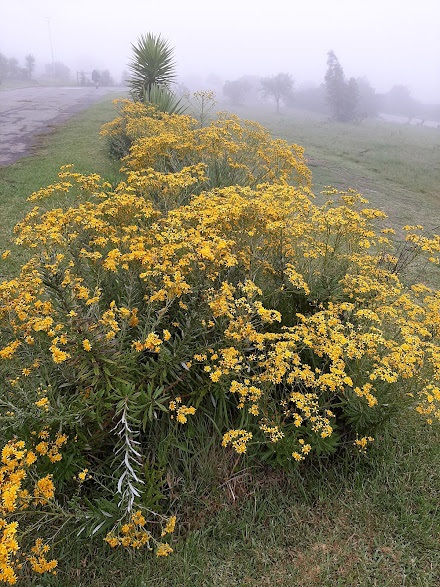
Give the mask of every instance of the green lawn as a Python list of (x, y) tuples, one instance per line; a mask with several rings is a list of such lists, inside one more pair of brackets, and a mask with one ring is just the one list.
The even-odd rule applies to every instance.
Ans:
[(237, 115), (259, 121), (276, 136), (303, 146), (308, 163), (313, 173), (313, 188), (316, 195), (326, 186), (331, 185), (341, 189), (354, 188), (370, 199), (371, 203), (387, 212), (396, 227), (411, 223), (422, 223), (430, 230), (440, 225), (440, 130), (373, 120), (367, 120), (359, 124), (336, 123), (323, 116), (296, 110), (286, 110), (280, 115), (275, 114), (270, 107), (255, 109), (242, 108), (234, 109)]
[[(238, 467), (207, 439), (199, 439), (192, 451), (176, 453), (181, 463), (182, 476), (168, 480), (170, 493), (179, 501), (179, 529), (172, 544), (175, 553), (167, 559), (156, 559), (150, 552), (111, 551), (99, 537), (89, 541), (64, 532), (56, 537), (52, 554), (60, 560), (57, 576), (29, 577), (22, 583), (30, 586), (117, 587), (258, 587), (262, 586), (307, 587), (439, 587), (440, 579), (440, 426), (429, 427), (414, 416), (404, 415), (389, 428), (365, 457), (306, 465), (289, 476), (278, 470), (249, 468), (244, 459)], [(240, 111), (238, 115), (259, 120), (276, 135), (303, 145), (314, 175), (314, 187), (317, 193), (328, 183), (341, 188), (354, 187), (364, 193), (374, 205), (387, 210), (392, 225), (423, 222), (430, 228), (439, 225), (440, 132), (434, 129), (420, 129), (369, 121), (357, 126), (334, 124), (316, 116), (294, 112), (277, 116), (270, 111)], [(60, 166), (72, 162), (81, 173), (96, 172), (115, 182), (119, 165), (107, 158), (104, 140), (97, 136), (101, 125), (116, 115), (110, 99), (94, 105), (43, 139), (34, 155), (0, 170), (1, 249), (8, 249), (13, 226), (32, 205), (25, 198), (35, 190), (52, 182)], [(14, 251), (15, 261), (9, 259), (0, 266), (2, 276), (13, 274), (25, 256)]]

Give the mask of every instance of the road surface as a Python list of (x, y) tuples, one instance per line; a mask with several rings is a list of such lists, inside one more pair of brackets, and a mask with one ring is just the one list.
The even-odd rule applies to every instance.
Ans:
[(29, 154), (39, 135), (51, 132), (55, 126), (63, 122), (81, 110), (102, 99), (108, 94), (117, 92), (116, 88), (74, 87), (30, 87), (25, 88), (6, 90), (0, 90), (0, 167), (8, 165)]

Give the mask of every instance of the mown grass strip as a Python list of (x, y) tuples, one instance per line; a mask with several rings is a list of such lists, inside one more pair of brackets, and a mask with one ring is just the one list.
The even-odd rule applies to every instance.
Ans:
[(16, 273), (23, 261), (25, 253), (11, 244), (11, 238), (14, 225), (35, 205), (26, 199), (32, 192), (55, 181), (60, 167), (66, 164), (73, 163), (77, 171), (85, 174), (98, 173), (111, 182), (118, 180), (120, 163), (109, 159), (105, 139), (99, 135), (101, 125), (117, 116), (112, 97), (101, 102), (94, 104), (48, 134), (40, 135), (38, 143), (32, 150), (32, 155), (23, 158), (12, 165), (0, 168), (0, 251), (7, 249), (14, 249), (14, 254), (0, 264), (0, 278)]

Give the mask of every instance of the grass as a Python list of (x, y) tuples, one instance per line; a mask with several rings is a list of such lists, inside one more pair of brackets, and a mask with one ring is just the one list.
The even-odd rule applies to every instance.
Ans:
[[(156, 559), (148, 552), (109, 551), (96, 541), (90, 543), (65, 540), (55, 548), (62, 562), (57, 577), (48, 578), (44, 584), (54, 586), (139, 587), (160, 585), (166, 587), (258, 587), (262, 586), (305, 587), (437, 587), (440, 582), (440, 518), (438, 508), (440, 481), (439, 429), (425, 427), (413, 418), (389, 430), (384, 441), (388, 451), (378, 448), (353, 463), (343, 459), (328, 466), (306, 467), (289, 476), (277, 470), (255, 471), (244, 468), (233, 473), (224, 456), (205, 453), (205, 460), (193, 459), (191, 467), (199, 473), (193, 477), (211, 479), (203, 486), (197, 486), (197, 496), (186, 485), (181, 515), (186, 521), (173, 545), (175, 553), (167, 559)], [(39, 585), (39, 579), (29, 577), (29, 585)], [(219, 463), (225, 466), (220, 472)]]
[[(193, 452), (176, 454), (182, 475), (169, 480), (169, 489), (179, 494), (180, 529), (173, 544), (174, 553), (170, 558), (156, 559), (148, 552), (111, 551), (98, 537), (91, 541), (63, 533), (58, 537), (52, 554), (60, 560), (57, 576), (25, 578), (26, 586), (95, 587), (188, 587), (273, 587), (437, 587), (440, 583), (440, 426), (429, 427), (414, 417), (401, 416), (375, 444), (367, 456), (305, 466), (290, 475), (272, 469), (252, 470), (243, 462), (239, 470), (223, 449), (213, 448), (212, 439), (201, 439)], [(298, 113), (278, 117), (267, 112), (237, 114), (260, 120), (277, 135), (304, 145), (313, 172), (316, 192), (328, 184), (359, 188), (374, 204), (385, 209), (397, 223), (422, 222), (420, 215), (433, 224), (438, 215), (438, 154), (440, 134), (432, 129), (402, 128), (384, 123), (370, 123), (359, 126), (341, 126), (310, 115), (302, 118)], [(95, 105), (42, 138), (32, 156), (0, 171), (0, 239), (6, 249), (13, 226), (31, 206), (25, 199), (34, 190), (52, 182), (61, 164), (72, 163), (83, 173), (97, 172), (114, 181), (118, 176), (118, 165), (107, 159), (104, 142), (97, 136), (100, 126), (115, 115), (109, 100)], [(0, 269), (13, 274), (22, 258)]]
[(354, 188), (364, 194), (373, 204), (389, 214), (392, 222), (396, 227), (419, 222), (431, 230), (440, 224), (439, 212), (440, 200), (440, 129), (395, 124), (376, 120), (367, 120), (358, 125), (333, 122), (321, 115), (294, 110), (286, 110), (279, 116), (269, 107), (256, 109), (236, 109), (237, 115), (259, 121), (278, 137), (305, 147), (305, 155), (313, 174), (313, 187), (315, 194), (319, 194), (328, 184), (341, 189)]
[(111, 97), (107, 99), (92, 106), (62, 125), (50, 128), (48, 133), (39, 135), (36, 146), (32, 150), (32, 154), (7, 167), (0, 167), (0, 216), (2, 220), (0, 227), (0, 250), (11, 249), (14, 253), (7, 261), (0, 264), (0, 277), (15, 273), (23, 262), (25, 253), (11, 245), (12, 227), (35, 205), (27, 201), (27, 197), (36, 190), (54, 182), (60, 167), (71, 162), (78, 171), (84, 174), (98, 172), (111, 182), (116, 181), (119, 177), (119, 163), (108, 159), (105, 138), (98, 136), (102, 125), (115, 117), (116, 113)]

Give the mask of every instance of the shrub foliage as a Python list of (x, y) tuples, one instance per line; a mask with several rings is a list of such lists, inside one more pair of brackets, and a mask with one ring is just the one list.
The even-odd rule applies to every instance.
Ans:
[[(32, 256), (16, 278), (0, 284), (1, 366), (5, 387), (1, 400), (1, 426), (6, 445), (2, 452), (0, 522), (2, 580), (13, 582), (17, 568), (17, 521), (25, 505), (30, 520), (38, 502), (64, 523), (75, 521), (80, 532), (102, 533), (110, 546), (150, 547), (161, 557), (173, 551), (168, 541), (177, 520), (169, 509), (170, 473), (180, 468), (171, 449), (208, 430), (228, 454), (290, 468), (303, 460), (335, 454), (345, 446), (364, 452), (386, 420), (398, 410), (415, 409), (430, 422), (440, 417), (440, 293), (424, 284), (405, 285), (390, 228), (382, 227), (386, 215), (370, 208), (359, 193), (328, 191), (325, 205), (315, 205), (310, 188), (311, 176), (300, 147), (273, 139), (260, 125), (223, 114), (204, 128), (189, 116), (164, 114), (142, 104), (124, 101), (119, 116), (104, 131), (114, 137), (128, 136), (131, 147), (123, 161), (125, 180), (114, 187), (97, 175), (84, 176), (69, 165), (61, 169), (56, 183), (31, 194), (36, 206), (15, 228), (16, 242), (30, 249)], [(440, 237), (425, 238), (419, 227), (406, 227), (408, 245), (438, 264)], [(56, 563), (48, 560), (39, 568), (53, 572)], [(44, 543), (34, 546), (44, 559)]]

